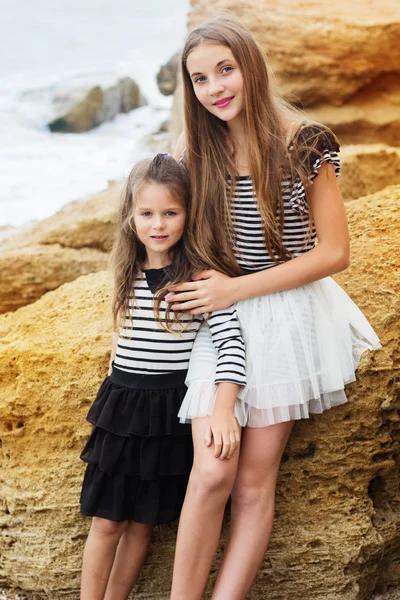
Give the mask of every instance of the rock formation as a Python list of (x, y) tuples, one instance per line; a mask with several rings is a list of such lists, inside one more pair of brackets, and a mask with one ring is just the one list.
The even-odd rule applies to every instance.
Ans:
[[(248, 599), (370, 600), (372, 593), (400, 583), (400, 350), (400, 262), (398, 250), (400, 239), (400, 119), (399, 4), (390, 0), (383, 6), (378, 0), (328, 3), (308, 0), (273, 0), (265, 5), (254, 2), (227, 4), (226, 0), (192, 0), (191, 25), (215, 15), (218, 8), (232, 8), (256, 34), (267, 51), (276, 76), (288, 97), (297, 97), (313, 117), (332, 127), (345, 145), (342, 149), (343, 193), (346, 199), (352, 244), (352, 266), (335, 278), (370, 319), (382, 341), (383, 349), (362, 356), (357, 382), (348, 387), (349, 403), (296, 424), (283, 460), (278, 482), (276, 519), (270, 547)], [(0, 244), (3, 310), (14, 310), (28, 301), (32, 304), (0, 316), (0, 587), (20, 588), (34, 599), (78, 600), (81, 557), (89, 522), (78, 513), (79, 490), (84, 467), (77, 458), (90, 429), (84, 418), (107, 368), (110, 347), (109, 278), (105, 272), (90, 273), (104, 267), (111, 239), (120, 187), (113, 186), (85, 201), (72, 203), (50, 218)], [(154, 544), (136, 591), (142, 600), (168, 600), (176, 526), (156, 528)], [(182, 129), (180, 94), (175, 95), (171, 126), (175, 139)], [(93, 108), (84, 108), (82, 120), (90, 123), (100, 106), (98, 91), (92, 97)], [(208, 592), (211, 588), (228, 530), (226, 523)], [(171, 73), (166, 88), (174, 84)], [(89, 271), (73, 282), (63, 283)]]
[(49, 245), (33, 245), (20, 249), (10, 250), (0, 253), (0, 269), (2, 273), (0, 285), (0, 313), (12, 311), (35, 301), (47, 292), (55, 289), (65, 282), (72, 281), (81, 275), (102, 270), (107, 268), (108, 260), (107, 254), (96, 249), (86, 248), (79, 250), (72, 248), (64, 248), (58, 244)]
[(244, 3), (220, 0), (210, 3), (205, 0), (192, 0), (192, 9), (189, 15), (189, 29), (202, 22), (217, 15), (219, 10), (226, 9), (232, 10), (254, 33), (266, 51), (279, 84), (289, 96), (299, 99), (305, 106), (324, 104), (343, 104), (361, 90), (373, 89), (382, 76), (389, 74), (400, 78), (400, 49), (398, 42), (400, 31), (400, 6), (395, 0), (390, 0), (383, 5), (379, 0), (355, 0), (350, 4), (344, 0), (329, 4), (321, 0), (301, 0), (294, 5), (292, 0), (271, 0), (263, 5), (254, 0)]
[[(232, 10), (255, 35), (267, 54), (269, 63), (279, 86), (289, 100), (302, 106), (311, 117), (331, 127), (344, 144), (368, 144), (383, 143), (393, 146), (399, 146), (400, 134), (400, 47), (398, 41), (400, 34), (400, 4), (394, 0), (388, 0), (384, 5), (378, 0), (365, 1), (359, 0), (349, 3), (344, 0), (329, 4), (321, 0), (301, 0), (294, 6), (291, 0), (275, 0), (262, 4), (254, 0), (244, 3), (220, 0), (210, 3), (205, 0), (192, 0), (192, 9), (189, 15), (189, 29), (202, 22), (217, 15), (219, 10), (226, 9)], [(181, 108), (181, 99), (177, 99), (170, 126), (172, 147), (183, 128)]]
[(51, 132), (68, 133), (78, 133), (91, 130), (105, 121), (110, 120), (118, 114), (128, 112), (146, 103), (137, 84), (131, 78), (123, 78), (114, 85), (103, 89), (100, 85), (87, 89), (72, 90), (61, 97), (55, 97), (54, 106), (59, 114), (48, 126)]
[(13, 235), (0, 244), (0, 268), (3, 275), (0, 285), (0, 313), (15, 309), (35, 301), (45, 293), (58, 287), (63, 283), (74, 280), (81, 275), (105, 269), (108, 263), (108, 251), (112, 245), (117, 207), (121, 191), (121, 187), (113, 183), (108, 189), (85, 200), (72, 202), (64, 207), (54, 215), (27, 229)]
[[(393, 186), (374, 195), (347, 203), (352, 239), (352, 266), (336, 278), (371, 320), (381, 338), (384, 349), (362, 356), (357, 382), (348, 387), (349, 403), (296, 425), (283, 460), (277, 492), (277, 516), (269, 551), (248, 599), (281, 598), (328, 600), (368, 600), (375, 588), (399, 581), (400, 499), (399, 338), (399, 265), (400, 186)], [(90, 428), (83, 419), (106, 370), (110, 348), (109, 281), (103, 272), (64, 285), (30, 305), (0, 317), (0, 530), (0, 584), (34, 593), (36, 598), (77, 600), (82, 548), (89, 523), (78, 514), (79, 487), (84, 467), (77, 458)], [(136, 591), (142, 599), (168, 600), (176, 527), (158, 528), (153, 549)], [(221, 547), (226, 539), (225, 529)]]
[(176, 88), (177, 80), (177, 74), (179, 67), (180, 61), (180, 57), (181, 53), (177, 52), (165, 65), (162, 65), (158, 73), (156, 78), (158, 87), (161, 93), (166, 96), (173, 94)]
[(343, 145), (341, 149), (341, 169), (342, 177), (338, 180), (342, 193), (345, 200), (354, 199), (374, 193), (382, 189), (388, 185), (400, 184), (400, 149), (387, 146), (383, 144), (368, 145), (362, 144), (360, 145)]

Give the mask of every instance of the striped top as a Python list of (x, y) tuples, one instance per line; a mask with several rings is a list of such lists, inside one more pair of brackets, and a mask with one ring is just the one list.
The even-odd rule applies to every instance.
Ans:
[[(246, 271), (257, 271), (276, 266), (277, 262), (269, 255), (265, 245), (263, 223), (257, 204), (250, 176), (243, 176), (236, 179), (234, 196), (231, 202), (231, 213), (235, 234), (234, 254), (240, 268)], [(316, 238), (316, 231), (313, 224), (309, 237), (310, 223), (309, 212), (304, 185), (299, 177), (293, 182), (289, 177), (282, 180), (282, 188), (284, 212), (283, 243), (286, 249), (295, 257), (305, 253), (315, 246)], [(336, 176), (340, 175), (339, 146), (328, 131), (317, 145), (318, 152), (311, 153), (308, 168), (310, 182), (316, 177), (321, 166), (325, 161), (334, 165)], [(306, 139), (308, 132), (315, 132), (316, 126), (306, 126), (295, 137)], [(289, 147), (289, 152), (293, 145), (293, 141)]]
[[(157, 286), (151, 285), (155, 275), (159, 282), (166, 279), (166, 271), (162, 269), (152, 269), (142, 273), (135, 279), (135, 300), (129, 304), (129, 312), (120, 330), (114, 364), (119, 369), (129, 372), (149, 375), (170, 373), (179, 370), (187, 370), (195, 337), (201, 325), (206, 319), (202, 316), (196, 316), (192, 322), (187, 317), (187, 329), (180, 333), (174, 334), (165, 331), (155, 317), (153, 309), (154, 293)], [(235, 309), (232, 305), (227, 309), (213, 312), (208, 320), (211, 335), (218, 354), (215, 383), (232, 382), (244, 386), (246, 382), (245, 369), (245, 349)], [(160, 305), (160, 318), (165, 317), (166, 303), (164, 299)]]

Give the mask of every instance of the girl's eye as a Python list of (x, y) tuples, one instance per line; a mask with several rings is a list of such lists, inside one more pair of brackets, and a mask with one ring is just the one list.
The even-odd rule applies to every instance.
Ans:
[(166, 216), (175, 216), (176, 214), (176, 212), (172, 211), (168, 211), (166, 214)]
[(234, 68), (230, 66), (226, 66), (222, 68), (222, 72), (224, 73), (228, 73), (232, 71), (233, 69)]
[(194, 83), (203, 83), (205, 79), (204, 75), (199, 77), (195, 78)]
[(149, 211), (144, 211), (146, 212), (142, 212), (141, 215), (145, 217), (150, 216), (151, 216), (151, 212)]

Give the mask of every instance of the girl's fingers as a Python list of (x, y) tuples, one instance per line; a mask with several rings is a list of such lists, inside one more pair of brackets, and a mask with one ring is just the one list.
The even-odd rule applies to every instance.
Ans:
[(211, 277), (212, 275), (215, 271), (211, 270), (206, 270), (197, 273), (193, 275), (192, 279), (193, 281), (197, 281)]
[(205, 309), (208, 307), (204, 304), (204, 300), (200, 299), (196, 299), (198, 300), (193, 300), (181, 303), (180, 301), (178, 304), (173, 304), (172, 307), (173, 310), (179, 310), (186, 311), (194, 309), (200, 310), (200, 312), (212, 312)]
[(212, 441), (212, 434), (211, 427), (209, 426), (207, 426), (205, 433), (204, 440), (207, 447), (208, 447), (211, 445)]
[(192, 291), (185, 292), (181, 292), (177, 294), (172, 294), (170, 293), (165, 297), (166, 301), (170, 303), (175, 302), (182, 302), (199, 299), (199, 292), (195, 290), (190, 290)]
[(192, 281), (193, 282), (189, 282), (178, 284), (179, 285), (169, 287), (168, 290), (173, 293), (179, 292), (178, 293), (197, 290), (198, 289), (198, 285), (196, 282)]
[(231, 446), (230, 442), (226, 442), (224, 441), (221, 454), (220, 457), (221, 460), (223, 460), (228, 457), (228, 456), (230, 452)]
[(217, 440), (214, 434), (214, 455), (216, 458), (220, 457), (222, 449), (222, 444), (221, 435), (220, 437), (219, 435)]

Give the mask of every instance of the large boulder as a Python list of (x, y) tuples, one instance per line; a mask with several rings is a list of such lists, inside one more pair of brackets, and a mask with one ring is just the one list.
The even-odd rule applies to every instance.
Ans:
[(177, 82), (177, 74), (179, 69), (181, 53), (182, 52), (178, 52), (164, 65), (161, 66), (159, 71), (156, 77), (158, 87), (160, 91), (163, 95), (168, 96), (173, 94), (176, 88)]
[[(294, 4), (292, 0), (252, 0), (246, 3), (221, 0), (209, 3), (204, 0), (192, 0), (188, 29), (218, 14), (218, 9), (231, 9), (255, 35), (267, 54), (269, 63), (279, 86), (288, 100), (303, 107), (315, 119), (331, 127), (344, 144), (381, 143), (398, 146), (400, 137), (400, 46), (398, 42), (400, 34), (400, 3), (395, 0), (387, 0), (382, 8), (381, 0), (356, 0), (350, 3), (345, 0), (329, 3), (322, 0), (301, 0)], [(174, 109), (170, 129), (172, 147), (183, 127), (181, 107), (183, 99), (179, 98)], [(179, 84), (175, 96), (181, 95)]]
[(34, 302), (44, 294), (55, 289), (64, 283), (73, 280), (82, 275), (106, 269), (108, 264), (108, 255), (104, 252), (91, 248), (83, 248), (79, 250), (72, 248), (64, 248), (58, 244), (45, 245), (37, 244), (16, 249), (12, 249), (0, 252), (0, 270), (2, 274), (0, 285), (0, 313), (15, 310), (30, 303)]
[(20, 231), (13, 231), (12, 235), (0, 243), (0, 251), (19, 248), (33, 244), (59, 244), (64, 247), (79, 248), (95, 248), (106, 252), (110, 250), (112, 244), (115, 228), (116, 216), (121, 193), (121, 185), (111, 182), (108, 188), (85, 199), (68, 203), (53, 215), (31, 226)]
[(78, 133), (88, 131), (121, 113), (126, 113), (145, 104), (146, 100), (141, 94), (139, 86), (131, 78), (122, 78), (114, 85), (104, 88), (98, 85), (88, 89), (82, 88), (71, 90), (55, 97), (53, 103), (54, 109), (58, 115), (55, 119), (48, 124), (50, 131), (62, 133)]
[(188, 29), (218, 14), (219, 9), (231, 9), (254, 33), (267, 52), (274, 73), (287, 95), (300, 101), (306, 106), (318, 104), (342, 104), (360, 90), (372, 87), (383, 75), (390, 74), (400, 76), (400, 47), (398, 43), (400, 32), (400, 4), (395, 0), (387, 0), (383, 8), (380, 0), (355, 0), (350, 3), (346, 0), (338, 0), (332, 4), (321, 0), (300, 0), (294, 4), (292, 0), (251, 0), (245, 3), (219, 0), (210, 3), (205, 0), (192, 0)]
[(0, 285), (0, 313), (16, 309), (35, 301), (45, 293), (58, 287), (64, 283), (75, 279), (81, 275), (99, 271), (107, 268), (109, 251), (111, 247), (114, 234), (117, 208), (121, 192), (121, 186), (112, 183), (107, 189), (86, 199), (69, 203), (54, 215), (30, 227), (14, 232), (0, 244), (0, 268), (3, 275)]
[[(296, 425), (284, 456), (277, 491), (277, 513), (270, 549), (248, 598), (254, 600), (266, 597), (325, 600), (368, 600), (375, 589), (399, 582), (400, 523), (399, 392), (399, 266), (400, 185), (347, 204), (352, 238), (352, 266), (336, 278), (365, 312), (380, 336), (384, 349), (363, 355), (356, 382), (348, 388), (349, 403)], [(64, 285), (29, 306), (0, 317), (0, 525), (2, 532), (0, 539), (0, 583), (33, 593), (35, 598), (77, 600), (82, 551), (89, 522), (78, 514), (78, 502), (83, 469), (78, 457), (90, 429), (84, 416), (106, 371), (110, 348), (109, 281), (105, 273), (97, 273)], [(150, 600), (168, 600), (176, 527), (158, 527), (151, 554), (137, 588), (137, 597)], [(225, 526), (221, 547), (226, 542)]]
[(350, 144), (375, 143), (379, 142), (398, 147), (400, 143), (400, 75), (383, 76), (367, 88), (358, 93), (341, 107), (325, 104), (312, 107), (308, 112), (315, 120), (325, 123), (339, 136), (343, 143)]
[(345, 200), (354, 199), (374, 193), (390, 185), (400, 184), (400, 149), (387, 146), (383, 144), (375, 144), (373, 145), (356, 145), (342, 146), (340, 155), (341, 159), (341, 169), (342, 177), (338, 180), (342, 193)]

